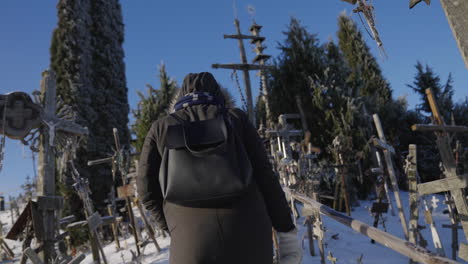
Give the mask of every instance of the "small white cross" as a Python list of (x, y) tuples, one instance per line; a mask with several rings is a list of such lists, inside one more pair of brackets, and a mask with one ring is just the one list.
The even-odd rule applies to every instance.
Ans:
[(431, 202), (433, 203), (431, 204), (434, 209), (436, 209), (438, 206), (438, 202), (440, 201), (436, 196), (432, 196)]

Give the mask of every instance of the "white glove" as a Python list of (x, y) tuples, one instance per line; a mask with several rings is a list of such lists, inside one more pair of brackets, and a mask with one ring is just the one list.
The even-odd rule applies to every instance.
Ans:
[(277, 232), (279, 243), (279, 251), (280, 259), (279, 264), (300, 264), (302, 260), (303, 255), (303, 251), (301, 246), (297, 237), (298, 232), (296, 228), (289, 232)]

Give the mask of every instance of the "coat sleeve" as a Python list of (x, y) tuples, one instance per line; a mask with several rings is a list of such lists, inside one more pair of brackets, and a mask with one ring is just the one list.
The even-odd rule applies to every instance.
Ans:
[(274, 173), (266, 152), (264, 145), (255, 128), (248, 119), (246, 115), (242, 112), (240, 115), (243, 126), (243, 139), (253, 170), (254, 177), (259, 188), (264, 198), (265, 202), (272, 224), (276, 231), (281, 232), (288, 232), (295, 228), (291, 215), (291, 212), (283, 190), (279, 182), (278, 178)]
[(145, 139), (142, 150), (140, 155), (137, 179), (137, 187), (138, 195), (147, 210), (149, 210), (154, 216), (157, 223), (160, 228), (167, 231), (168, 229), (163, 210), (163, 198), (158, 178), (159, 174), (159, 170), (161, 163), (161, 157), (157, 147), (156, 134), (156, 123), (154, 123), (150, 129)]

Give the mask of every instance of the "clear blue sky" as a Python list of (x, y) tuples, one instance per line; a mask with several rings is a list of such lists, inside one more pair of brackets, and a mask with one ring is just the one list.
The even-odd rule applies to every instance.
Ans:
[[(235, 40), (223, 40), (223, 34), (233, 33), (233, 0), (205, 0), (201, 1), (185, 0), (157, 1), (143, 0), (122, 0), (125, 29), (125, 58), (130, 107), (134, 108), (137, 101), (136, 90), (145, 90), (145, 84), (149, 83), (158, 87), (157, 66), (161, 61), (165, 62), (168, 73), (180, 83), (188, 72), (212, 71), (220, 83), (229, 88), (237, 98), (238, 93), (228, 70), (211, 70), (211, 63), (239, 62), (239, 54)], [(374, 0), (378, 27), (388, 55), (388, 60), (379, 59), (384, 75), (391, 83), (395, 97), (407, 95), (411, 107), (418, 103), (418, 98), (404, 85), (412, 82), (415, 73), (414, 66), (417, 60), (431, 65), (444, 81), (452, 72), (455, 82), (455, 101), (468, 97), (468, 75), (439, 2), (435, 0), (430, 7), (422, 3), (412, 10), (408, 10), (408, 0)], [(49, 50), (51, 34), (57, 22), (56, 1), (48, 0), (2, 0), (0, 7), (0, 94), (16, 90), (30, 92), (39, 87), (40, 73), (49, 66)], [(256, 8), (255, 20), (264, 27), (261, 34), (267, 37), (265, 54), (278, 55), (277, 42), (284, 39), (282, 34), (291, 16), (295, 16), (324, 42), (331, 38), (336, 39), (336, 18), (344, 10), (351, 11), (352, 6), (339, 0), (237, 0), (237, 10), (243, 32), (247, 33), (251, 20), (247, 12), (247, 4)], [(17, 192), (26, 175), (33, 175), (30, 153), (17, 141), (8, 140), (5, 157), (5, 166), (0, 175), (0, 191), (6, 195)], [(249, 60), (253, 58), (250, 47), (246, 42)], [(378, 56), (374, 43), (368, 40), (373, 52)], [(254, 89), (258, 90), (258, 80), (253, 79)], [(358, 17), (352, 16), (359, 23)]]

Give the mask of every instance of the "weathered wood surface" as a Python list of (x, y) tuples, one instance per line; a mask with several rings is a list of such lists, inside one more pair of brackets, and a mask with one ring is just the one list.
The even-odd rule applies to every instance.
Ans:
[(424, 195), (437, 193), (449, 191), (454, 190), (460, 188), (465, 188), (468, 186), (467, 181), (468, 174), (464, 174), (466, 175), (461, 176), (461, 178), (457, 177), (451, 177), (433, 181), (424, 183), (418, 184), (418, 192), (420, 196)]
[(376, 147), (383, 150), (387, 150), (391, 152), (389, 153), (395, 154), (395, 150), (394, 150), (393, 146), (390, 145), (386, 143), (379, 139), (375, 138), (373, 138), (373, 142)]
[(461, 54), (467, 68), (468, 68), (468, 15), (468, 1), (464, 0), (440, 0), (442, 6), (445, 13), (455, 39), (458, 45)]
[(429, 124), (415, 124), (411, 126), (411, 130), (415, 131), (428, 132), (438, 132), (436, 131), (443, 132), (464, 133), (468, 133), (468, 127), (462, 126), (447, 125), (445, 126)]
[(399, 238), (368, 225), (360, 221), (347, 216), (306, 196), (295, 192), (288, 188), (284, 188), (284, 191), (295, 199), (316, 209), (322, 214), (326, 215), (338, 222), (349, 227), (358, 232), (393, 250), (418, 262), (425, 264), (459, 264), (459, 262), (446, 258), (437, 255), (424, 248)]
[(28, 248), (25, 249), (23, 253), (24, 254), (35, 264), (45, 264), (42, 261), (39, 257), (34, 250), (28, 247)]
[[(408, 180), (409, 202), (409, 242), (420, 245), (417, 240), (418, 236), (418, 230), (419, 226), (418, 222), (419, 218), (419, 210), (418, 203), (419, 199), (417, 191), (417, 146), (412, 144), (409, 147), (409, 153), (407, 159), (407, 172), (406, 170)], [(409, 263), (414, 263), (413, 261)]]
[[(393, 162), (389, 150), (383, 150), (384, 156), (387, 166), (388, 173), (390, 178), (395, 198), (402, 227), (406, 239), (408, 239), (408, 229), (407, 222), (400, 196), (397, 178), (393, 165)], [(374, 114), (373, 117), (376, 128), (380, 139), (383, 143), (387, 143), (380, 120), (379, 116), (376, 114)]]
[[(450, 195), (447, 192), (445, 195), (445, 202), (444, 202), (447, 206), (449, 213), (451, 225), (447, 228), (451, 228), (452, 238), (452, 242), (451, 246), (452, 250), (452, 259), (456, 260), (459, 242), (458, 237), (458, 229), (462, 229), (462, 227), (458, 225), (459, 221), (458, 216), (455, 209), (453, 200), (452, 200)], [(446, 225), (442, 225), (443, 227), (447, 227)]]
[(7, 234), (5, 238), (12, 240), (16, 240), (18, 239), (20, 234), (24, 231), (28, 223), (28, 221), (32, 221), (31, 210), (31, 200), (26, 206), (23, 211), (18, 218)]

